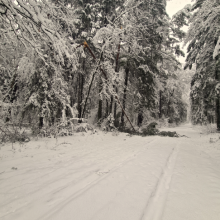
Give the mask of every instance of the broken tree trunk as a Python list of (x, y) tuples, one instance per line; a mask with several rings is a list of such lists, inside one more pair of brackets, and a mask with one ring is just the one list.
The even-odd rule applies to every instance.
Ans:
[[(82, 118), (84, 118), (86, 107), (87, 103), (90, 93), (91, 89), (95, 76), (95, 75), (98, 71), (101, 61), (103, 54), (103, 52), (101, 52), (100, 58), (98, 62), (97, 66), (92, 76), (88, 91), (85, 102), (82, 115)], [(92, 58), (97, 59), (95, 57)]]
[(131, 126), (134, 131), (135, 131), (135, 130), (132, 124), (127, 115), (120, 102), (118, 96), (115, 96), (115, 97), (117, 100), (119, 104), (122, 109), (122, 110), (124, 113)]
[[(102, 51), (98, 65), (92, 77), (92, 80), (90, 84), (88, 93), (86, 98), (83, 112), (83, 117), (85, 112), (85, 107), (89, 96), (93, 80), (94, 80), (95, 73), (97, 72), (102, 58), (103, 52), (104, 51)], [(125, 115), (131, 126), (134, 131), (135, 131), (135, 130), (125, 111), (123, 108), (123, 106), (121, 104), (117, 95), (115, 95), (115, 97), (117, 100)], [(86, 42), (85, 41), (84, 45), (89, 51), (93, 57), (95, 59), (96, 59), (95, 55), (93, 53)], [(101, 68), (100, 69), (104, 76), (107, 81), (107, 76)], [(119, 48), (120, 50), (120, 47)]]

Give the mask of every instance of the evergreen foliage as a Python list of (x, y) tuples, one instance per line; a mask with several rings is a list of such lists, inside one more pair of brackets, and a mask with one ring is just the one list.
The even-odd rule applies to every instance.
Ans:
[(185, 44), (189, 43), (188, 44), (188, 55), (186, 61), (185, 69), (187, 68), (191, 68), (194, 63), (196, 68), (196, 73), (193, 77), (191, 85), (191, 95), (190, 93), (192, 104), (192, 119), (194, 123), (198, 123), (217, 122), (217, 128), (220, 129), (219, 92), (219, 69), (218, 64), (219, 60), (218, 51), (219, 43), (218, 41), (220, 33), (220, 19), (219, 21), (220, 6), (218, 1), (197, 0), (192, 7), (192, 15), (189, 20), (190, 24), (189, 30), (185, 40)]
[(152, 0), (146, 1), (132, 0), (128, 1), (92, 0), (73, 1), (69, 0), (49, 1), (20, 0), (16, 2), (5, 0), (0, 0), (0, 18), (1, 24), (0, 28), (1, 50), (0, 66), (1, 82), (1, 106), (8, 106), (5, 112), (9, 120), (12, 113), (12, 108), (16, 108), (16, 114), (17, 120), (23, 120), (36, 121), (40, 128), (47, 122), (50, 126), (56, 122), (67, 122), (67, 118), (77, 118), (88, 117), (94, 109), (98, 120), (108, 117), (111, 112), (114, 117), (114, 126), (124, 128), (129, 125), (128, 121), (140, 125), (150, 118), (169, 118), (171, 122), (181, 123), (186, 119), (186, 104), (183, 99), (184, 89), (181, 85), (180, 77), (175, 74), (181, 67), (175, 57), (184, 55), (180, 48), (179, 44), (186, 34), (181, 29), (189, 17), (189, 6), (171, 20), (166, 13), (166, 0)]

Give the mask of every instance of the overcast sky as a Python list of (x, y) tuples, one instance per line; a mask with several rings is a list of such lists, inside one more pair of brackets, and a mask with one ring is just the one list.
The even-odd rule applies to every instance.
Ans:
[[(183, 9), (185, 5), (189, 4), (193, 4), (194, 2), (191, 0), (169, 0), (171, 1), (167, 1), (167, 6), (166, 10), (169, 16), (172, 18), (173, 15), (180, 10)], [(180, 57), (179, 59), (181, 63), (184, 63), (185, 62), (185, 58), (184, 57)], [(186, 48), (187, 47), (183, 48), (183, 49), (185, 53), (185, 57), (186, 55)], [(186, 28), (185, 30), (187, 30)]]
[(195, 3), (191, 1), (193, 0), (169, 0), (171, 1), (167, 1), (167, 12), (171, 18), (173, 14), (174, 14), (183, 8), (184, 8), (184, 6), (188, 4), (192, 4)]

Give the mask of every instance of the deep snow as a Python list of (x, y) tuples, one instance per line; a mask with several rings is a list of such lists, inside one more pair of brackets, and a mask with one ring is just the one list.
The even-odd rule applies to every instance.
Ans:
[[(55, 139), (44, 138), (39, 140), (33, 140), (22, 147), (15, 143), (13, 151), (10, 144), (1, 146), (0, 155), (0, 219), (9, 220), (127, 220), (220, 220), (220, 143), (219, 134), (201, 134), (201, 131), (188, 124), (177, 128), (168, 129), (189, 137), (174, 138), (153, 136), (149, 137), (129, 136), (122, 134), (113, 137), (111, 133), (105, 134), (101, 132), (97, 134), (86, 133), (84, 136), (79, 133), (69, 137), (59, 137), (57, 144)], [(210, 143), (210, 137), (218, 142)]]

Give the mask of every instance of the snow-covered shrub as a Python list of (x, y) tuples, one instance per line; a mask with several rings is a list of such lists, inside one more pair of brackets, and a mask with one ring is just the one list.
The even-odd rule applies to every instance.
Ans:
[(29, 138), (27, 133), (25, 129), (15, 124), (11, 123), (1, 123), (0, 126), (0, 143), (4, 143), (9, 142), (13, 143), (17, 142), (22, 143), (22, 142), (26, 142), (30, 141), (30, 138)]
[(100, 124), (101, 130), (102, 130), (106, 132), (109, 131), (113, 131), (117, 130), (115, 126), (114, 125), (114, 121), (115, 121), (114, 117), (112, 113), (110, 113), (109, 116), (101, 121), (100, 120)]
[(112, 136), (118, 136), (119, 135), (119, 131), (116, 129), (115, 128), (112, 132)]
[(148, 126), (141, 129), (141, 134), (142, 132), (143, 136), (154, 135), (158, 134), (159, 131), (156, 127), (157, 123), (155, 122), (153, 122), (148, 125)]
[(161, 117), (163, 118), (159, 119), (158, 123), (158, 127), (161, 127), (159, 128), (164, 127), (168, 127), (169, 125), (169, 121), (168, 123), (169, 118)]
[(168, 127), (173, 128), (177, 126), (176, 123), (168, 123)]
[(210, 123), (205, 126), (207, 130), (208, 133), (215, 133), (217, 131), (217, 127), (216, 124), (212, 124)]
[(201, 126), (202, 133), (208, 134), (213, 133), (215, 133), (217, 131), (217, 127), (216, 124), (207, 123), (206, 125)]
[(77, 132), (82, 132), (93, 131), (94, 129), (92, 126), (87, 123), (81, 123), (79, 124), (73, 129)]

